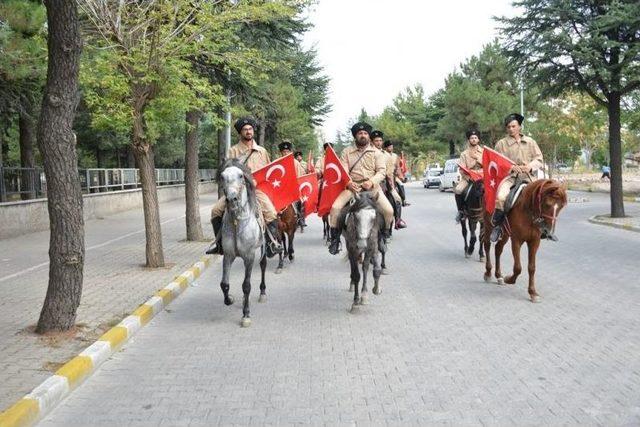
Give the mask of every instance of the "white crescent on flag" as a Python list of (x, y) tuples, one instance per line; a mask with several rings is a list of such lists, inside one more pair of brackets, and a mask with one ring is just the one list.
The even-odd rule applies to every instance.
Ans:
[(330, 184), (334, 184), (340, 182), (342, 178), (341, 172), (337, 165), (333, 163), (330, 163), (326, 165), (326, 169), (332, 169), (336, 171), (337, 176), (336, 180), (332, 183)]
[[(495, 187), (496, 184), (495, 179), (497, 177), (498, 173), (498, 167), (495, 161), (491, 161), (489, 164), (488, 169), (489, 175), (491, 179), (490, 183), (491, 187)], [(496, 171), (494, 172), (496, 173), (491, 173), (492, 170)]]
[(280, 170), (282, 173), (281, 178), (286, 174), (285, 169), (282, 165), (275, 165), (268, 169), (268, 170), (265, 177), (266, 180), (269, 181), (270, 175), (276, 170)]
[(313, 190), (310, 182), (304, 182), (299, 186), (299, 190), (302, 195), (303, 193), (303, 189), (305, 188), (309, 188), (310, 191), (306, 194), (307, 196), (311, 194), (312, 194)]

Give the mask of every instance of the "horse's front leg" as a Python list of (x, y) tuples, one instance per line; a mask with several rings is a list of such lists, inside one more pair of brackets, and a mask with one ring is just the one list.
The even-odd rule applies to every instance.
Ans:
[(371, 258), (372, 256), (367, 249), (364, 258), (362, 265), (362, 286), (360, 298), (360, 305), (364, 305), (368, 304), (368, 296), (367, 279), (369, 266), (371, 263)]
[(503, 285), (504, 282), (501, 271), (501, 255), (504, 247), (506, 243), (506, 238), (503, 238), (496, 243), (495, 248), (495, 276), (497, 280), (498, 284)]
[(521, 274), (522, 268), (520, 256), (520, 252), (522, 244), (520, 240), (512, 236), (511, 240), (511, 244), (512, 252), (514, 259), (513, 274), (505, 278), (505, 283), (510, 284), (515, 284), (518, 276)]
[[(492, 272), (493, 267), (491, 261), (491, 242), (489, 238), (491, 231), (491, 226), (485, 227), (485, 231), (482, 239), (485, 253), (486, 257), (485, 264), (485, 269), (484, 278), (485, 282), (489, 282), (491, 278)], [(485, 222), (485, 226), (487, 225)]]
[(266, 254), (263, 254), (263, 255), (260, 261), (261, 275), (260, 291), (260, 295), (258, 301), (258, 302), (263, 303), (261, 302), (266, 302), (266, 287), (265, 276), (267, 265), (267, 259)]
[(381, 269), (381, 274), (388, 274), (387, 268), (386, 265), (386, 251), (379, 251), (381, 255), (381, 263), (380, 267)]
[(276, 269), (275, 274), (279, 274), (282, 272), (283, 266), (283, 261), (287, 250), (286, 247), (286, 239), (282, 238), (283, 251), (282, 251), (278, 254), (279, 258), (279, 260), (278, 265)]
[(484, 239), (484, 222), (480, 220), (479, 225), (479, 261), (481, 262), (485, 260), (485, 253), (484, 246), (485, 248)]
[(537, 238), (534, 240), (527, 242), (528, 248), (528, 268), (529, 280), (528, 291), (530, 298), (531, 302), (536, 303), (541, 302), (541, 297), (537, 292), (535, 286), (536, 257), (537, 251), (539, 247), (541, 239)]
[(288, 255), (290, 262), (293, 262), (294, 258), (294, 251), (293, 244), (295, 233), (295, 227), (293, 231), (288, 236)]
[[(381, 289), (379, 285), (379, 279), (382, 273), (382, 269), (380, 263), (380, 258), (378, 254), (374, 254), (373, 259), (373, 268), (374, 286), (372, 290), (375, 295), (381, 295)], [(384, 253), (381, 254), (384, 256)]]
[(229, 292), (230, 287), (229, 282), (230, 269), (234, 259), (232, 256), (225, 253), (223, 257), (223, 273), (221, 282), (220, 286), (223, 292), (224, 300), (224, 304), (228, 306), (234, 304), (234, 298)]
[(254, 256), (252, 256), (244, 259), (245, 272), (245, 276), (242, 284), (242, 288), (244, 296), (243, 307), (243, 317), (241, 321), (241, 327), (248, 327), (251, 325), (250, 312), (249, 306), (250, 302), (249, 300), (251, 289), (251, 278), (254, 261)]
[(468, 258), (467, 251), (468, 251), (467, 236), (467, 232), (466, 219), (464, 219), (460, 222), (462, 234), (464, 242), (464, 250), (465, 258)]
[(474, 219), (470, 219), (469, 222), (469, 227), (470, 235), (469, 246), (466, 252), (467, 258), (468, 258), (473, 254), (475, 247), (475, 246), (477, 239), (476, 233), (477, 223)]
[(354, 293), (353, 301), (351, 311), (353, 313), (357, 312), (360, 300), (359, 295), (359, 287), (360, 274), (358, 266), (358, 260), (359, 256), (355, 253), (350, 253), (349, 258), (351, 270), (350, 281), (350, 291)]

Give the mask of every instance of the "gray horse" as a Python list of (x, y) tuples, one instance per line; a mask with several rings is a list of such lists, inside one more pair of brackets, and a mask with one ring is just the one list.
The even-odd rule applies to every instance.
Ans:
[(258, 220), (258, 208), (253, 177), (250, 170), (237, 159), (231, 159), (226, 161), (221, 172), (219, 182), (222, 186), (227, 201), (226, 210), (223, 216), (221, 231), (221, 239), (223, 251), (223, 275), (220, 285), (223, 292), (225, 305), (231, 305), (235, 301), (229, 293), (229, 277), (231, 266), (237, 256), (241, 257), (244, 263), (245, 273), (242, 289), (244, 296), (243, 315), (241, 323), (241, 327), (248, 327), (251, 323), (249, 305), (249, 299), (251, 288), (251, 277), (257, 249), (261, 249), (260, 258), (261, 278), (259, 302), (264, 302), (266, 298), (265, 272), (267, 264), (267, 257), (265, 256), (263, 231)]
[[(354, 297), (351, 312), (356, 313), (360, 305), (366, 305), (368, 301), (367, 276), (370, 264), (373, 264), (373, 272), (374, 282), (373, 293), (379, 295), (381, 291), (379, 284), (381, 269), (378, 247), (379, 231), (384, 222), (381, 214), (377, 211), (376, 206), (377, 197), (385, 197), (379, 193), (374, 196), (371, 192), (362, 192), (357, 194), (343, 212), (346, 216), (345, 222), (345, 240), (351, 268), (351, 277), (350, 291), (354, 292)], [(362, 264), (362, 291), (358, 289), (361, 276), (359, 269), (360, 260)]]

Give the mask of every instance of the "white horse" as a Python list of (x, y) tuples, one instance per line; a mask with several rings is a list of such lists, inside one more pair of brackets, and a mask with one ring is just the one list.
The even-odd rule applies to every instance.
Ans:
[(261, 278), (259, 303), (266, 301), (266, 295), (265, 272), (267, 264), (264, 247), (264, 233), (259, 221), (258, 208), (253, 177), (250, 170), (246, 166), (236, 159), (231, 159), (226, 161), (221, 172), (219, 182), (226, 197), (226, 209), (223, 217), (221, 231), (221, 240), (223, 251), (223, 273), (220, 285), (223, 292), (225, 305), (231, 305), (235, 301), (229, 293), (229, 277), (231, 266), (237, 256), (241, 257), (244, 263), (245, 273), (242, 288), (244, 296), (243, 315), (241, 322), (241, 327), (248, 327), (251, 323), (249, 305), (249, 298), (251, 290), (251, 277), (257, 249), (261, 249), (260, 256)]

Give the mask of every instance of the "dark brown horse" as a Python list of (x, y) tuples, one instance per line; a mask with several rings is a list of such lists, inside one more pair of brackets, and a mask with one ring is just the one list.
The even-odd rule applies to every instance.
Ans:
[[(522, 269), (520, 258), (520, 251), (522, 244), (526, 242), (528, 247), (528, 270), (529, 278), (528, 291), (531, 302), (540, 302), (540, 297), (535, 287), (536, 254), (539, 247), (542, 234), (552, 235), (560, 212), (567, 204), (566, 186), (552, 180), (544, 179), (532, 182), (523, 189), (522, 193), (508, 214), (504, 226), (506, 231), (502, 236), (501, 240), (496, 243), (495, 252), (496, 261), (495, 276), (499, 284), (514, 284)], [(489, 239), (492, 227), (490, 215), (485, 212), (484, 222), (485, 228), (483, 239), (486, 255), (486, 269), (484, 275), (485, 282), (490, 280), (492, 268), (490, 254), (491, 243)], [(503, 249), (510, 237), (514, 261), (513, 274), (503, 279), (501, 271), (500, 257)]]
[(281, 241), (283, 246), (283, 250), (279, 255), (279, 263), (275, 273), (278, 274), (282, 272), (284, 256), (288, 256), (291, 263), (294, 259), (294, 251), (293, 244), (294, 238), (298, 225), (298, 217), (294, 208), (293, 205), (290, 205), (278, 214), (278, 222), (279, 238)]
[[(461, 226), (464, 243), (464, 250), (465, 258), (470, 258), (474, 251), (476, 243), (478, 239), (476, 235), (476, 229), (479, 223), (479, 239), (483, 243), (484, 230), (484, 220), (483, 216), (484, 210), (484, 185), (482, 180), (478, 180), (471, 182), (463, 194), (465, 200), (464, 211), (464, 216), (460, 222)], [(479, 243), (479, 262), (485, 261), (484, 251), (482, 243)], [(468, 233), (470, 236), (468, 241), (467, 239)]]

